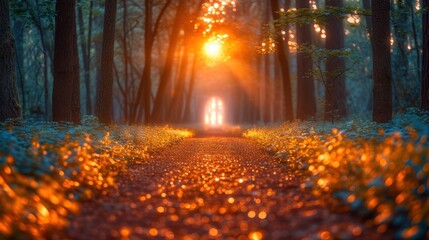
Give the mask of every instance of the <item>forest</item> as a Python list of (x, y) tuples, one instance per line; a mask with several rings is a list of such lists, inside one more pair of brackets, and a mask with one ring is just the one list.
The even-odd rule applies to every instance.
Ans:
[[(5, 44), (1, 48), (8, 67), (3, 67), (6, 87), (2, 95), (2, 120), (19, 116), (49, 121), (66, 121), (79, 123), (83, 115), (95, 115), (104, 123), (137, 124), (177, 124), (202, 122), (205, 103), (213, 96), (223, 98), (227, 106), (227, 121), (233, 124), (271, 123), (294, 119), (332, 121), (345, 118), (364, 117), (380, 122), (388, 122), (395, 113), (411, 108), (428, 109), (427, 76), (427, 29), (424, 1), (396, 1), (376, 19), (371, 18), (370, 1), (310, 1), (301, 6), (290, 1), (245, 1), (239, 4), (232, 1), (220, 1), (217, 9), (204, 1), (160, 1), (136, 2), (72, 1), (63, 6), (59, 1), (12, 1), (4, 3), (3, 11), (11, 10), (2, 14), (4, 30), (2, 41), (14, 40), (14, 50), (7, 50), (12, 46)], [(215, 52), (206, 51), (214, 43)], [(71, 58), (75, 62), (73, 67), (70, 63)]]
[[(0, 218), (0, 239), (84, 239), (88, 237), (114, 239), (202, 239), (423, 239), (429, 238), (429, 85), (429, 0), (85, 0), (0, 0)], [(125, 201), (129, 212), (141, 212), (138, 216), (116, 213)], [(107, 201), (113, 206), (107, 212), (101, 209)], [(87, 221), (98, 216), (100, 225)], [(140, 225), (133, 223), (140, 219), (147, 219)], [(285, 195), (293, 187), (293, 195)], [(95, 227), (85, 230), (85, 224)], [(289, 219), (295, 212), (299, 217)]]

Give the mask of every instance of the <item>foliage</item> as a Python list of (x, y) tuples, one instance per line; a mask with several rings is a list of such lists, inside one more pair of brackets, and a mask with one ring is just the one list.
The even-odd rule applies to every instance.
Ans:
[[(429, 196), (429, 148), (426, 137), (428, 133), (427, 128), (427, 115), (416, 115), (414, 110), (396, 118), (394, 123), (383, 125), (384, 131), (380, 125), (362, 123), (342, 123), (339, 129), (327, 130), (326, 126), (315, 127), (315, 123), (303, 122), (292, 123), (275, 128), (257, 129), (251, 129), (243, 135), (257, 142), (289, 163), (308, 179), (301, 187), (311, 190), (315, 195), (323, 198), (329, 203), (346, 204), (354, 211), (371, 220), (379, 232), (383, 232), (390, 228), (396, 232), (396, 237), (406, 239), (421, 239), (428, 235), (429, 229), (429, 205), (427, 200)], [(409, 118), (420, 119), (416, 123), (416, 130), (404, 124)]]
[(308, 9), (304, 8), (298, 9), (291, 9), (287, 11), (280, 11), (280, 19), (276, 20), (275, 24), (279, 26), (289, 28), (294, 25), (299, 25), (315, 23), (322, 24), (326, 24), (326, 18), (329, 16), (333, 16), (341, 18), (345, 17), (351, 14), (354, 15), (367, 15), (371, 13), (367, 10), (356, 7), (344, 7), (340, 8), (336, 7), (326, 7), (323, 9)]
[(11, 15), (14, 20), (18, 19), (24, 22), (29, 28), (33, 24), (42, 26), (52, 30), (54, 29), (55, 7), (55, 1), (45, 0), (36, 1), (34, 2), (26, 0), (10, 0)]
[(107, 193), (107, 189), (115, 186), (115, 180), (118, 174), (126, 170), (126, 165), (140, 163), (149, 157), (151, 153), (182, 139), (191, 136), (191, 132), (184, 130), (177, 130), (167, 127), (121, 127), (111, 128), (98, 124), (96, 119), (87, 117), (83, 122), (82, 126), (76, 126), (66, 123), (62, 124), (14, 120), (0, 125), (0, 209), (0, 238), (29, 238), (40, 239), (52, 234), (54, 230), (64, 227), (67, 223), (67, 214), (78, 212), (80, 200)]

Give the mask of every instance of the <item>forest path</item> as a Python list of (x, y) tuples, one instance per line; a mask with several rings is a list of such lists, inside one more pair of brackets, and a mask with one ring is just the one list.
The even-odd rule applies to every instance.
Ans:
[(322, 202), (300, 188), (303, 179), (297, 170), (268, 154), (255, 144), (243, 138), (211, 137), (187, 139), (153, 157), (146, 164), (130, 166), (128, 172), (119, 178), (118, 189), (112, 189), (106, 196), (83, 203), (82, 210), (79, 215), (71, 217), (70, 227), (64, 231), (69, 239), (146, 239), (150, 238), (161, 239), (246, 239), (318, 239), (333, 236), (351, 239), (380, 239), (381, 237), (349, 214), (334, 212), (323, 206)]

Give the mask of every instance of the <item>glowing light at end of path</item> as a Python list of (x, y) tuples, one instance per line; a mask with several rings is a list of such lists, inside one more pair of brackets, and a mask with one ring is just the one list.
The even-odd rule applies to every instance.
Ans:
[(204, 119), (205, 124), (213, 127), (216, 126), (222, 126), (224, 123), (224, 114), (223, 101), (219, 99), (214, 97), (209, 100), (206, 106)]

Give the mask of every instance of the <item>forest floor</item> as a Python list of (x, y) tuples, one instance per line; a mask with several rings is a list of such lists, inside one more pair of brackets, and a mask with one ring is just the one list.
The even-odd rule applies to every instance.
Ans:
[(64, 237), (72, 239), (145, 239), (149, 238), (160, 239), (330, 239), (384, 239), (389, 237), (380, 235), (372, 228), (368, 226), (358, 217), (340, 208), (334, 209), (321, 199), (299, 187), (305, 182), (302, 171), (271, 155), (260, 146), (244, 138), (219, 136), (213, 137), (189, 138), (155, 155), (143, 163), (128, 165), (128, 171), (119, 177), (117, 187), (109, 189), (106, 195), (83, 202), (80, 214), (70, 216), (70, 225), (64, 232)]

